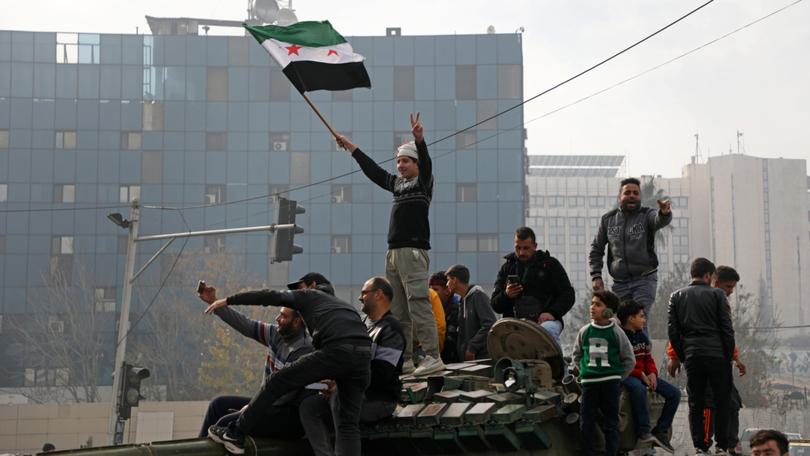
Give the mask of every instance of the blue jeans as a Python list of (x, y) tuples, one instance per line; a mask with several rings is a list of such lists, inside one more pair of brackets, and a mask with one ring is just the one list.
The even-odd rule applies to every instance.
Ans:
[[(651, 432), (651, 426), (647, 398), (647, 387), (638, 377), (630, 376), (622, 381), (622, 383), (629, 393), (636, 427), (636, 434), (640, 436)], [(658, 377), (655, 392), (665, 398), (665, 403), (661, 415), (658, 420), (655, 427), (656, 432), (666, 432), (671, 426), (679, 404), (681, 394), (678, 388), (659, 378)]]
[(651, 274), (629, 280), (625, 282), (614, 282), (612, 291), (617, 294), (622, 301), (632, 299), (640, 304), (644, 307), (644, 312), (646, 317), (643, 330), (645, 334), (649, 334), (647, 326), (647, 322), (650, 318), (650, 310), (656, 298), (657, 282), (657, 272)]
[(594, 454), (593, 444), (596, 425), (597, 410), (601, 411), (604, 419), (605, 456), (616, 456), (618, 451), (618, 432), (619, 410), (620, 384), (619, 379), (600, 382), (582, 384), (582, 393), (580, 407), (580, 428), (582, 435), (582, 455), (589, 456)]
[(558, 320), (553, 320), (551, 321), (547, 321), (540, 324), (541, 327), (548, 331), (550, 335), (554, 338), (558, 345), (560, 345), (560, 338), (563, 327), (562, 322)]

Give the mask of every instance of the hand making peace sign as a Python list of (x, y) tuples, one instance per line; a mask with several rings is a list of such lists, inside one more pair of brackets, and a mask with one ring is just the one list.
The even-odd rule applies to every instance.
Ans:
[(415, 119), (413, 113), (410, 113), (410, 123), (412, 128), (412, 132), (415, 142), (419, 143), (423, 141), (423, 128), (420, 122), (420, 113), (417, 111)]

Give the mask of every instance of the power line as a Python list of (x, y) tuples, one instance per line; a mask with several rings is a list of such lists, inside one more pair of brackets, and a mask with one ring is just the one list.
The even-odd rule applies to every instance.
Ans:
[(77, 211), (89, 210), (116, 209), (131, 207), (127, 204), (118, 204), (120, 205), (96, 206), (68, 207), (50, 208), (38, 208), (16, 209), (0, 209), (0, 213), (24, 213), (47, 212)]
[[(186, 236), (182, 245), (175, 257), (169, 270), (161, 282), (158, 288), (149, 303), (130, 326), (125, 335), (117, 340), (116, 349), (130, 334), (140, 322), (148, 313), (151, 308), (156, 302), (159, 295), (171, 276), (175, 268), (185, 249), (190, 237)], [(189, 233), (191, 230), (182, 211), (178, 209), (177, 211)], [(128, 276), (125, 280), (131, 280)]]
[[(584, 70), (517, 104), (471, 125), (427, 144), (431, 146), (456, 136), (514, 110), (574, 80), (588, 73), (627, 52), (677, 24), (703, 8), (714, 2), (714, 0), (709, 0), (650, 34)], [(352, 175), (361, 170), (352, 171), (283, 191), (261, 195), (220, 203), (186, 206), (181, 209), (197, 209), (218, 206), (222, 206), (241, 203), (264, 198), (268, 198), (326, 183)], [(175, 207), (166, 207), (151, 205), (144, 205), (143, 208), (168, 210), (179, 209)], [(394, 157), (378, 162), (379, 165), (395, 160)]]

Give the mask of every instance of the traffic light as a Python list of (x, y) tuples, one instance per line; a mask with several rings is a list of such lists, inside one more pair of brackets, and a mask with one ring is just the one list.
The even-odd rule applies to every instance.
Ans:
[(141, 381), (151, 375), (147, 368), (139, 367), (124, 363), (122, 369), (121, 389), (118, 407), (118, 414), (121, 419), (129, 419), (131, 415), (131, 408), (138, 406), (140, 399), (144, 399), (140, 392)]
[(295, 224), (297, 214), (301, 214), (305, 213), (305, 209), (297, 204), (297, 201), (288, 199), (278, 196), (276, 204), (276, 225), (294, 225), (294, 228), (276, 229), (273, 240), (271, 244), (271, 262), (275, 263), (292, 260), (292, 255), (304, 252), (302, 247), (294, 244), (294, 236), (304, 232), (303, 228)]

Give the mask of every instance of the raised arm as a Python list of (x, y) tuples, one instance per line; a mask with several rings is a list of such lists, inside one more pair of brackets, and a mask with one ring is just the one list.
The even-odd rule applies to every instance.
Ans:
[(372, 159), (364, 153), (346, 137), (340, 135), (335, 138), (338, 146), (348, 151), (358, 164), (365, 175), (373, 182), (382, 188), (388, 191), (393, 191), (396, 176), (386, 171), (382, 168)]
[(418, 156), (417, 164), (419, 169), (419, 179), (425, 186), (429, 186), (432, 182), (432, 163), (424, 138), (424, 133), (422, 125), (420, 121), (420, 113), (417, 111), (415, 118), (412, 112), (409, 118)]
[(671, 209), (671, 200), (657, 200), (659, 211), (651, 211), (648, 213), (649, 221), (654, 230), (661, 229), (671, 223), (673, 216)]
[[(226, 307), (215, 309), (214, 313), (224, 322), (244, 336), (255, 340), (263, 345), (267, 345), (268, 341), (272, 335), (277, 329), (274, 325), (258, 320), (252, 319), (237, 311)], [(211, 305), (216, 301), (216, 289), (211, 286), (207, 286), (198, 296), (203, 301)]]

